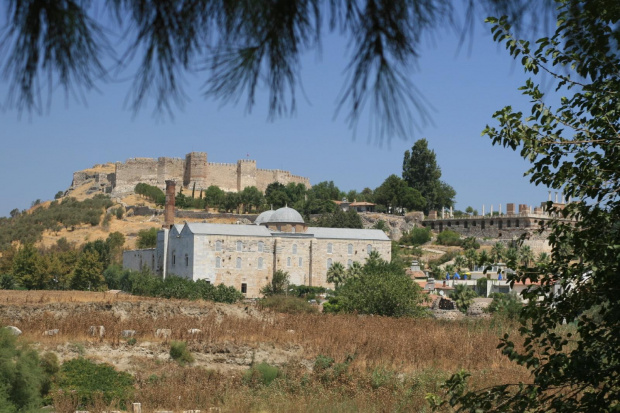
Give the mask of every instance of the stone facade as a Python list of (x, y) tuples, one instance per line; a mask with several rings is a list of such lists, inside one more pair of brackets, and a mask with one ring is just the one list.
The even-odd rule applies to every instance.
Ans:
[(310, 183), (308, 178), (291, 174), (290, 171), (258, 169), (255, 160), (240, 160), (235, 163), (218, 163), (208, 162), (207, 153), (201, 152), (190, 152), (184, 159), (180, 158), (161, 157), (156, 159), (152, 158), (131, 158), (124, 162), (115, 162), (114, 167), (114, 173), (92, 175), (88, 170), (73, 173), (72, 189), (86, 182), (96, 180), (102, 187), (103, 192), (111, 193), (116, 196), (131, 193), (137, 184), (142, 182), (165, 189), (165, 180), (173, 180), (187, 188), (192, 188), (195, 183), (197, 190), (206, 189), (213, 184), (225, 191), (238, 192), (249, 186), (255, 186), (260, 190), (264, 192), (269, 184), (276, 181), (285, 185), (289, 183), (300, 183), (309, 188)]
[(376, 251), (386, 260), (391, 260), (391, 241), (381, 230), (342, 229), (307, 227), (303, 222), (279, 222), (280, 229), (274, 229), (270, 222), (259, 225), (236, 225), (193, 223), (178, 224), (169, 229), (165, 228), (158, 232), (156, 249), (125, 251), (123, 259), (123, 267), (137, 270), (146, 264), (153, 272), (165, 277), (173, 275), (195, 280), (203, 279), (213, 284), (223, 284), (237, 288), (250, 298), (259, 297), (261, 288), (271, 282), (273, 274), (278, 270), (289, 272), (291, 284), (333, 287), (327, 280), (327, 272), (330, 266), (339, 261), (345, 268), (356, 262), (363, 263), (372, 251)]

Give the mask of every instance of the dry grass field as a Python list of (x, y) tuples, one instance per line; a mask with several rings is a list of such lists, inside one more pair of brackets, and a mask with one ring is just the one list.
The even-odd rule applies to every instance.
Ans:
[[(498, 336), (506, 331), (514, 333), (515, 327), (487, 320), (456, 322), (443, 322), (431, 319), (402, 319), (349, 315), (289, 315), (261, 312), (251, 303), (232, 305), (188, 301), (153, 299), (114, 293), (31, 291), (0, 291), (0, 325), (14, 325), (23, 331), (22, 339), (32, 343), (41, 352), (52, 351), (62, 361), (81, 356), (109, 364), (133, 374), (136, 380), (134, 400), (143, 403), (143, 411), (219, 408), (223, 411), (303, 412), (316, 411), (352, 412), (357, 411), (423, 411), (427, 409), (424, 397), (429, 392), (438, 392), (441, 381), (459, 369), (466, 369), (473, 373), (472, 386), (479, 387), (527, 379), (527, 372), (509, 362), (497, 351)], [(279, 367), (281, 376), (269, 385), (259, 385), (244, 377), (250, 366), (262, 362)], [(171, 340), (186, 341), (195, 361), (184, 367), (171, 360), (169, 354)], [(327, 371), (320, 372), (313, 368), (319, 355), (333, 358), (336, 364)], [(71, 411), (75, 406), (65, 399), (56, 399), (56, 412)], [(106, 332), (103, 338), (88, 335), (89, 326), (104, 325)], [(122, 330), (136, 330), (135, 344), (121, 337)], [(170, 338), (155, 337), (156, 329), (171, 329)], [(42, 332), (58, 328), (58, 335), (46, 336)], [(202, 330), (197, 334), (188, 334), (191, 328)]]

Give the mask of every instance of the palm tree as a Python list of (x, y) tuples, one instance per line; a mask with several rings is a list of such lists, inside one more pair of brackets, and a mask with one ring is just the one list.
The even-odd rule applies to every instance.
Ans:
[(343, 265), (339, 262), (335, 262), (330, 267), (327, 272), (327, 281), (335, 284), (336, 288), (345, 280), (345, 269)]
[(358, 261), (354, 261), (351, 265), (346, 271), (345, 276), (346, 279), (351, 278), (357, 278), (361, 275), (363, 267)]
[(470, 250), (465, 251), (465, 256), (467, 263), (467, 265), (470, 271), (474, 271), (473, 270), (475, 264), (478, 260), (478, 256), (477, 252), (473, 249), (468, 249)]
[(458, 255), (454, 260), (454, 264), (456, 267), (458, 272), (461, 272), (461, 268), (466, 265), (467, 262), (465, 257), (462, 255)]
[(534, 254), (530, 246), (526, 245), (525, 245), (520, 248), (519, 253), (519, 260), (521, 264), (527, 267), (531, 266), (530, 265), (534, 260)]
[(451, 297), (456, 304), (458, 308), (461, 312), (466, 312), (468, 308), (473, 302), (473, 299), (478, 296), (475, 291), (464, 284), (457, 284)]
[(509, 247), (505, 254), (506, 262), (506, 263), (508, 267), (514, 269), (517, 267), (519, 260), (520, 254), (519, 256), (519, 251), (518, 249), (514, 247)]
[(506, 251), (505, 245), (503, 243), (497, 242), (493, 247), (491, 250), (491, 256), (496, 264), (503, 261)]
[(486, 268), (487, 266), (491, 264), (491, 257), (486, 250), (482, 250), (478, 256), (478, 265)]
[(550, 258), (549, 254), (545, 252), (541, 252), (539, 255), (537, 260), (538, 264), (547, 264), (550, 262)]

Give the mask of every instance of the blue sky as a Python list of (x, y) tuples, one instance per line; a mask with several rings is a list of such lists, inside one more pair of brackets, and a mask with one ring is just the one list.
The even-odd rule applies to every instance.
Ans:
[[(3, 178), (3, 188), (0, 198), (0, 216), (7, 216), (13, 208), (26, 209), (34, 199), (52, 199), (55, 193), (70, 186), (73, 172), (106, 162), (123, 161), (132, 157), (182, 157), (190, 151), (205, 151), (212, 162), (235, 162), (249, 154), (259, 168), (288, 170), (297, 175), (308, 176), (312, 184), (332, 179), (341, 190), (376, 188), (391, 174), (401, 175), (403, 154), (417, 139), (426, 138), (435, 152), (443, 173), (442, 179), (455, 188), (457, 208), (463, 210), (469, 205), (479, 210), (508, 203), (536, 205), (547, 199), (547, 188), (533, 186), (523, 174), (529, 167), (515, 152), (491, 145), (490, 139), (480, 136), (486, 124), (494, 124), (491, 117), (494, 111), (508, 105), (528, 111), (528, 102), (517, 89), (527, 78), (502, 47), (492, 42), (488, 26), (479, 23), (472, 37), (460, 51), (458, 35), (443, 31), (426, 44), (416, 67), (411, 68), (410, 77), (429, 103), (433, 124), (424, 125), (407, 139), (394, 138), (378, 143), (370, 127), (367, 113), (361, 118), (355, 135), (346, 122), (347, 107), (336, 117), (337, 102), (344, 80), (346, 41), (334, 35), (324, 38), (322, 56), (310, 51), (302, 60), (303, 91), (297, 90), (297, 112), (289, 117), (267, 121), (267, 94), (261, 91), (251, 113), (246, 112), (244, 103), (222, 106), (219, 102), (204, 99), (200, 93), (201, 77), (186, 77), (186, 90), (190, 98), (184, 109), (175, 109), (173, 120), (152, 117), (152, 104), (135, 115), (125, 105), (129, 82), (99, 84), (99, 90), (86, 94), (86, 105), (71, 98), (67, 100), (61, 90), (54, 93), (52, 106), (42, 115), (19, 114), (15, 109), (6, 108), (0, 112), (0, 172)], [(8, 85), (3, 79), (0, 83), (0, 98), (6, 98)]]

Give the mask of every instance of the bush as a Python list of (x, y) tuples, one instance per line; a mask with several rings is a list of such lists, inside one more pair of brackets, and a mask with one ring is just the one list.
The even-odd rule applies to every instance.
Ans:
[(109, 404), (113, 401), (118, 402), (120, 406), (130, 401), (133, 395), (133, 377), (128, 373), (116, 371), (114, 367), (105, 363), (97, 364), (82, 357), (67, 361), (62, 365), (55, 388), (65, 393), (73, 392), (78, 398), (79, 403), (82, 408), (92, 405), (97, 398), (101, 396), (105, 403)]
[(40, 365), (37, 353), (27, 347), (18, 347), (16, 337), (5, 328), (0, 328), (0, 412), (32, 411), (40, 407), (43, 384), (46, 379), (46, 375)]
[(457, 284), (455, 289), (451, 296), (460, 311), (465, 313), (469, 307), (473, 303), (473, 299), (478, 296), (475, 291), (464, 284)]
[(460, 235), (456, 232), (449, 230), (443, 230), (437, 237), (437, 244), (447, 246), (460, 246), (461, 242)]
[(252, 366), (244, 375), (244, 383), (251, 385), (261, 385), (266, 386), (270, 385), (273, 381), (282, 375), (278, 367), (272, 366), (265, 362)]
[(263, 287), (260, 292), (265, 296), (276, 295), (285, 293), (288, 287), (289, 279), (289, 273), (285, 271), (281, 270), (277, 270), (272, 277), (271, 283)]
[(149, 228), (151, 229), (140, 230), (137, 236), (136, 247), (139, 249), (155, 248), (156, 247), (158, 228)]
[(170, 351), (169, 353), (171, 358), (176, 361), (181, 365), (192, 363), (194, 360), (193, 356), (187, 348), (187, 344), (184, 342), (176, 341), (172, 341), (170, 345)]
[(314, 313), (318, 313), (318, 308), (304, 299), (292, 296), (275, 295), (263, 298), (258, 303), (259, 309), (269, 309), (278, 312), (291, 314)]
[(10, 274), (3, 274), (1, 275), (0, 276), (0, 289), (9, 290), (11, 290), (15, 289), (16, 285), (15, 278)]
[(402, 244), (411, 245), (421, 245), (426, 243), (431, 240), (431, 236), (432, 237), (430, 228), (422, 227), (416, 227), (407, 232), (404, 233), (399, 242)]
[(487, 309), (487, 312), (512, 319), (516, 319), (519, 317), (521, 309), (523, 308), (523, 304), (515, 291), (513, 291), (508, 294), (498, 293), (492, 293), (490, 297), (494, 299), (493, 300)]

